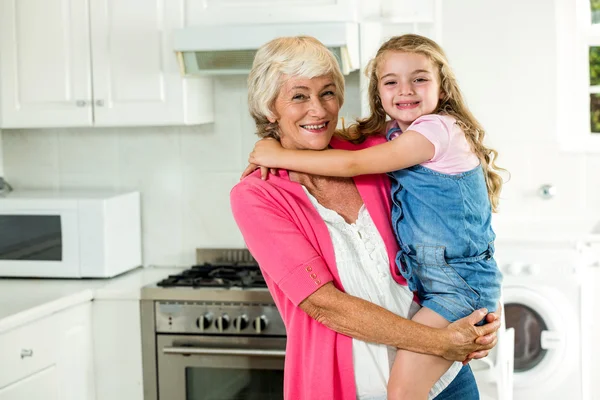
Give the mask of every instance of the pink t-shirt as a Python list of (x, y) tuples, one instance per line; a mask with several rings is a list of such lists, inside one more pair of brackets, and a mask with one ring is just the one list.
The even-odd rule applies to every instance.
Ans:
[[(232, 190), (230, 196), (233, 215), (250, 251), (257, 260), (286, 327), (287, 339), (284, 379), (284, 399), (289, 400), (357, 400), (353, 366), (352, 339), (327, 328), (306, 314), (298, 305), (320, 287), (332, 280), (337, 289), (344, 291), (336, 266), (335, 254), (327, 226), (310, 201), (300, 184), (289, 180), (287, 172), (281, 169), (278, 176), (270, 175), (267, 181), (260, 180), (260, 171), (257, 170), (236, 185)], [(385, 244), (390, 264), (390, 272), (397, 283), (406, 285), (406, 281), (399, 274), (394, 262), (398, 247), (390, 222), (390, 182), (385, 174), (365, 175), (354, 178), (358, 190)], [(385, 142), (382, 136), (368, 138), (360, 147), (334, 139), (331, 143), (333, 147), (344, 149), (358, 149)]]
[(420, 165), (441, 173), (450, 174), (455, 174), (465, 172), (471, 170), (480, 164), (478, 157), (473, 153), (463, 131), (456, 122), (456, 118), (446, 115), (430, 114), (419, 117), (406, 129), (418, 132), (427, 138), (435, 146), (435, 152), (432, 159)]

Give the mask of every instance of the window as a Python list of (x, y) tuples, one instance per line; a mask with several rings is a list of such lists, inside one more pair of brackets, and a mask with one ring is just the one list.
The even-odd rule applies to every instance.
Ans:
[(556, 4), (557, 42), (557, 125), (559, 142), (561, 149), (586, 152), (600, 152), (600, 0), (557, 0)]
[(594, 37), (600, 35), (595, 35), (600, 27), (600, 0), (590, 0), (589, 5), (591, 14), (589, 23), (591, 23), (589, 39), (589, 55), (588, 59), (589, 69), (590, 116), (591, 134), (600, 135), (600, 45)]

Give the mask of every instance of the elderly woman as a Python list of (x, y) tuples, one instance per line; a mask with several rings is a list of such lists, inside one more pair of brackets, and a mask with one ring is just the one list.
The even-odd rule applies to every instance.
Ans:
[[(396, 348), (440, 356), (453, 361), (484, 357), (496, 342), (495, 333), (499, 325), (497, 315), (490, 314), (486, 326), (475, 326), (486, 314), (486, 310), (479, 310), (443, 329), (436, 329), (407, 320), (418, 308), (404, 280), (397, 272), (394, 261), (398, 248), (390, 222), (389, 180), (386, 175), (372, 175), (349, 178), (331, 178), (281, 170), (264, 181), (257, 170), (236, 185), (231, 192), (231, 203), (234, 217), (252, 254), (259, 263), (270, 291), (286, 324), (287, 340), (284, 381), (285, 399), (315, 400), (386, 399), (386, 385)], [(370, 139), (358, 147), (333, 137), (344, 98), (344, 81), (337, 62), (331, 52), (312, 37), (276, 38), (258, 49), (248, 81), (250, 112), (255, 120), (259, 136), (276, 138), (284, 148), (321, 150), (330, 147), (356, 149), (384, 141), (383, 137)], [(431, 394), (439, 399), (460, 399), (477, 390), (470, 368), (457, 361), (434, 387)]]

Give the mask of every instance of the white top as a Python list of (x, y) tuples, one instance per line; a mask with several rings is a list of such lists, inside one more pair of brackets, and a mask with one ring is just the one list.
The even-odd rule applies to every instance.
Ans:
[[(355, 223), (349, 224), (336, 212), (324, 207), (304, 188), (309, 198), (327, 225), (333, 245), (339, 276), (346, 293), (367, 300), (403, 317), (412, 317), (419, 307), (413, 300), (413, 295), (406, 286), (400, 285), (392, 278), (389, 268), (389, 260), (384, 242), (364, 205), (360, 208), (358, 217)], [(358, 400), (386, 400), (388, 377), (396, 354), (395, 348), (353, 339), (353, 351), (354, 369)], [(440, 393), (454, 378), (463, 366), (457, 361), (434, 386), (430, 394), (430, 399)]]
[(21, 279), (0, 279), (0, 334), (57, 312), (91, 300), (124, 300), (139, 301), (142, 287), (173, 274), (181, 272), (184, 268), (159, 268), (149, 267), (135, 269), (116, 277), (109, 279), (35, 279), (31, 278)]

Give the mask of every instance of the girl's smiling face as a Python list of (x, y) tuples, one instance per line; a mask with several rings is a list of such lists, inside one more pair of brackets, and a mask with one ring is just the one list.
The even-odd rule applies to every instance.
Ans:
[(398, 122), (400, 128), (404, 131), (418, 118), (423, 115), (432, 114), (435, 110), (440, 99), (443, 95), (440, 90), (439, 72), (437, 67), (424, 54), (394, 51), (386, 51), (379, 64), (377, 74), (379, 78), (378, 90), (384, 110), (390, 117)]
[(327, 147), (336, 129), (340, 107), (335, 85), (331, 76), (320, 76), (315, 78), (289, 77), (282, 86), (274, 104), (273, 110), (274, 116), (269, 117), (269, 121), (278, 123), (281, 144), (284, 148), (293, 149), (304, 149), (321, 150)]

